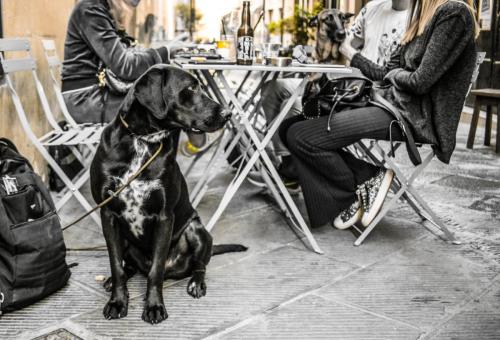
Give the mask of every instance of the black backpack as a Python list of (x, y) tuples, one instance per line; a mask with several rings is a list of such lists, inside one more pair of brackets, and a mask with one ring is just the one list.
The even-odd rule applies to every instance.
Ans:
[(19, 154), (16, 148), (9, 140), (0, 138), (0, 314), (22, 308), (39, 300), (58, 290), (66, 284), (71, 274), (65, 259), (66, 251), (59, 219), (49, 192), (39, 176), (33, 170), (29, 162)]

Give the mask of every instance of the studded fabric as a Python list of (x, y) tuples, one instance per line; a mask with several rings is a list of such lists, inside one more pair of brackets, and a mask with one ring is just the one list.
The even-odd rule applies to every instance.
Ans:
[(340, 217), (341, 219), (344, 223), (350, 220), (356, 214), (359, 209), (360, 203), (359, 205), (359, 200), (356, 200), (351, 206), (340, 213)]
[(385, 169), (378, 171), (376, 176), (373, 177), (364, 183), (358, 186), (357, 193), (360, 196), (363, 209), (365, 212), (369, 212), (372, 207), (381, 185), (385, 175)]

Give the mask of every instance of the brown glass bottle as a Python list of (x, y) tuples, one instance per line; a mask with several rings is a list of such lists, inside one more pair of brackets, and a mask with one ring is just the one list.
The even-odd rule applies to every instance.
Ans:
[(254, 33), (251, 24), (250, 5), (250, 1), (243, 1), (243, 6), (241, 26), (239, 28), (237, 32), (237, 65), (252, 65), (254, 53)]

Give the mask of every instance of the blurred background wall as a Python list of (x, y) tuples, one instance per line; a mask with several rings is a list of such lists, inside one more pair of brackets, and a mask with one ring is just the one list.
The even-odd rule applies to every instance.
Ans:
[[(46, 38), (55, 39), (59, 55), (62, 57), (67, 21), (76, 0), (3, 0), (2, 5), (3, 37), (28, 37), (31, 41), (33, 49), (33, 54), (37, 61), (38, 73), (49, 98), (54, 99), (51, 104), (55, 104), (55, 98), (52, 92), (48, 76), (47, 65), (44, 59), (40, 40)], [(30, 160), (38, 172), (45, 177), (47, 173), (46, 167), (41, 157), (25, 136), (22, 129), (9, 96), (5, 88), (0, 88), (0, 135), (13, 140), (20, 150), (20, 152)], [(29, 119), (38, 124), (33, 124), (35, 132), (38, 136), (42, 135), (47, 131), (48, 127), (38, 100), (30, 72), (25, 74), (17, 74), (15, 80), (20, 96)], [(55, 110), (58, 105), (51, 105)]]

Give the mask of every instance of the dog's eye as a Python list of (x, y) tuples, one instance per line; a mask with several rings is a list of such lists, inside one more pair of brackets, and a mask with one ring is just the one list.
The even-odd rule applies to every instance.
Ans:
[(192, 85), (187, 88), (187, 89), (193, 92), (196, 92), (198, 88), (196, 85)]

